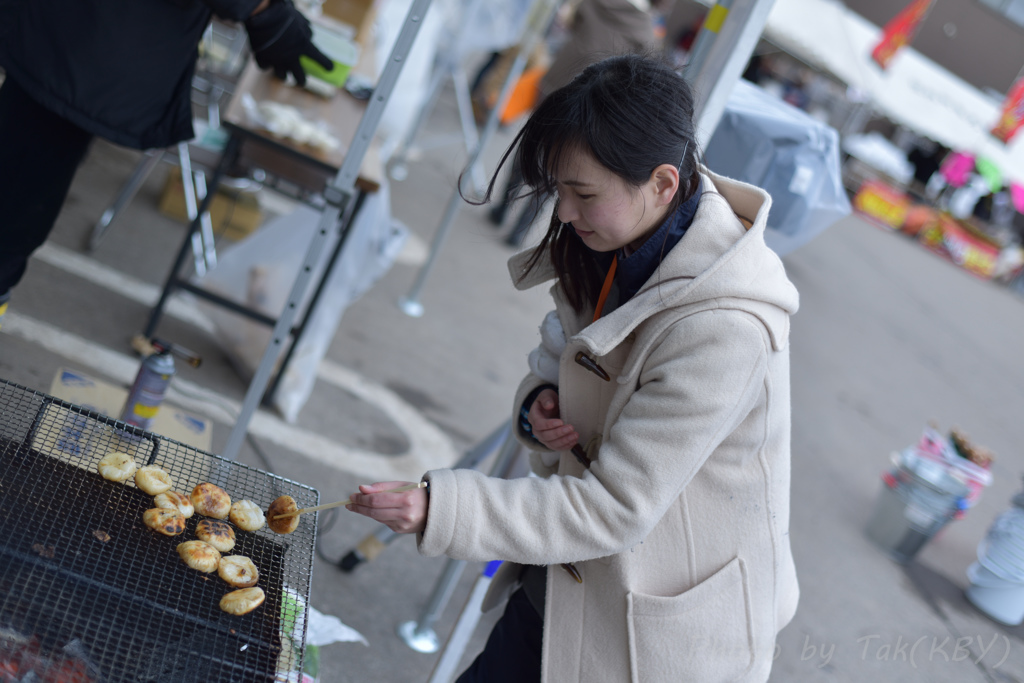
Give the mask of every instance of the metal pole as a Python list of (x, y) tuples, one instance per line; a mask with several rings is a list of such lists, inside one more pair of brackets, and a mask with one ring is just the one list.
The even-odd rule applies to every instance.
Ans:
[[(408, 177), (407, 162), (409, 150), (436, 104), (446, 77), (451, 76), (455, 88), (465, 147), (468, 152), (477, 144), (478, 137), (469, 97), (469, 92), (464, 73), (460, 80), (455, 73), (462, 71), (460, 63), (460, 49), (468, 38), (471, 25), (484, 0), (469, 0), (462, 12), (462, 22), (451, 44), (444, 54), (433, 74), (427, 95), (416, 117), (402, 138), (397, 148), (391, 155), (390, 174), (393, 179), (401, 181)], [(487, 187), (481, 168), (475, 167), (473, 171), (474, 181), (481, 187)]]
[(309, 285), (313, 269), (326, 245), (329, 231), (335, 228), (340, 213), (339, 206), (330, 204), (323, 209), (316, 231), (308, 249), (298, 275), (290, 292), (284, 309), (278, 318), (260, 363), (248, 387), (241, 410), (222, 454), (227, 459), (235, 460), (245, 437), (253, 414), (260, 403), (277, 359), (289, 334), (299, 306)]
[(328, 238), (328, 231), (336, 228), (339, 217), (354, 194), (356, 180), (365, 155), (369, 148), (385, 107), (422, 23), (423, 17), (432, 0), (414, 0), (369, 103), (361, 119), (338, 174), (323, 192), (327, 204), (322, 211), (318, 226), (283, 310), (276, 322), (270, 340), (247, 391), (240, 413), (223, 452), (223, 458), (235, 459), (245, 438), (252, 416), (261, 401), (277, 359), (307, 290), (310, 279)]
[(356, 200), (350, 203), (345, 213), (341, 214), (342, 225), (348, 226), (339, 237), (325, 266), (323, 274), (313, 292), (306, 307), (302, 320), (292, 328), (292, 339), (281, 361), (277, 365), (278, 371), (264, 396), (269, 400), (273, 398), (283, 378), (284, 372), (288, 368), (292, 357), (302, 340), (310, 320), (322, 295), (326, 289), (330, 274), (333, 270), (346, 244), (355, 217), (358, 213), (365, 199), (365, 192), (359, 191), (356, 196)]
[[(431, 0), (414, 0), (385, 67), (350, 145), (341, 169), (325, 193), (325, 197), (329, 202), (333, 199), (329, 195), (331, 190), (352, 192), (364, 157), (368, 150), (390, 96), (421, 25), (423, 17), (430, 5)], [(356, 163), (348, 163), (352, 156), (356, 157)]]
[(440, 617), (455, 588), (467, 562), (463, 560), (448, 559), (445, 568), (434, 589), (427, 604), (417, 620), (404, 622), (398, 626), (397, 633), (410, 648), (419, 652), (428, 653), (436, 652), (440, 646), (438, 638), (433, 626)]
[(709, 8), (702, 24), (698, 35), (694, 42), (683, 70), (684, 75), (691, 80), (695, 74), (700, 71), (707, 59), (708, 53), (733, 5), (733, 0), (721, 0)]
[[(402, 622), (397, 629), (398, 634), (410, 648), (420, 652), (436, 652), (439, 648), (439, 641), (433, 627), (443, 612), (466, 565), (466, 561), (462, 560), (449, 559), (441, 576), (436, 584), (428, 602), (416, 621)], [(489, 475), (503, 479), (511, 470), (521, 447), (513, 434), (509, 431)], [(500, 428), (504, 430), (509, 423)]]
[[(486, 146), (498, 128), (501, 114), (507, 103), (515, 84), (525, 68), (525, 64), (537, 41), (542, 37), (554, 16), (558, 3), (553, 0), (538, 0), (528, 22), (515, 59), (498, 98), (496, 105), (490, 113), (484, 129), (465, 168), (472, 169), (478, 162)], [(451, 195), (433, 242), (431, 251), (414, 284), (407, 295), (399, 301), (399, 308), (410, 317), (422, 317), (424, 309), (418, 298), (462, 204), (460, 175), (460, 182)]]
[(462, 609), (451, 634), (435, 666), (428, 683), (449, 683), (454, 679), (457, 668), (472, 636), (482, 616), (481, 607), (496, 571), (501, 566), (501, 561), (492, 561), (486, 565), (483, 571), (474, 584), (473, 588)]
[(763, 31), (774, 0), (723, 0), (710, 9), (685, 70), (686, 77), (693, 88), (696, 100), (695, 115), (699, 148), (705, 148), (720, 120), (729, 96), (750, 58)]

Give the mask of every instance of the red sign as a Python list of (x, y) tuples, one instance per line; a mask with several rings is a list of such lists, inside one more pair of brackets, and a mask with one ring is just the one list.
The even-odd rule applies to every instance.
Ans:
[(852, 202), (853, 208), (859, 212), (892, 229), (899, 229), (903, 224), (911, 204), (909, 197), (904, 193), (897, 190), (882, 182), (875, 180), (867, 180), (860, 187)]
[(886, 68), (893, 57), (900, 49), (911, 42), (920, 24), (932, 6), (934, 0), (913, 0), (905, 9), (898, 14), (884, 27), (881, 39), (872, 51), (871, 56), (882, 69)]
[(1006, 144), (1024, 124), (1024, 77), (1020, 77), (1011, 88), (1004, 102), (999, 120), (991, 133)]
[(941, 215), (938, 221), (925, 227), (917, 236), (922, 244), (950, 260), (954, 263), (980, 277), (988, 279), (994, 275), (996, 263), (1000, 251), (999, 247), (969, 226), (955, 220), (947, 215)]

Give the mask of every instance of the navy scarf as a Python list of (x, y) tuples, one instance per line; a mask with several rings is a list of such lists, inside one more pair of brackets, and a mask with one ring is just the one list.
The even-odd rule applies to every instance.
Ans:
[[(653, 274), (663, 259), (680, 241), (692, 223), (703, 191), (701, 181), (693, 195), (679, 206), (669, 218), (634, 252), (628, 256), (622, 257), (621, 249), (614, 252), (618, 260), (615, 284), (602, 314), (607, 314), (634, 296)], [(605, 268), (610, 266), (612, 253), (593, 252)]]

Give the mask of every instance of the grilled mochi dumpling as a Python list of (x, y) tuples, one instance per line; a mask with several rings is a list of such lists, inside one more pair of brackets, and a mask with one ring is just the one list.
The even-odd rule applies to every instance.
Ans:
[(204, 516), (216, 519), (224, 519), (229, 516), (231, 505), (231, 500), (228, 494), (221, 488), (211, 483), (201, 483), (193, 489), (190, 498), (196, 512)]
[(280, 519), (274, 519), (278, 515), (294, 512), (298, 509), (294, 500), (291, 496), (284, 495), (276, 499), (270, 506), (266, 514), (267, 523), (271, 530), (279, 534), (289, 534), (295, 531), (299, 523), (299, 515), (295, 515)]
[(224, 611), (234, 615), (243, 615), (259, 607), (265, 601), (265, 595), (263, 590), (258, 587), (251, 587), (232, 591), (223, 596), (219, 604), (220, 608)]
[(97, 468), (100, 474), (106, 479), (112, 481), (122, 482), (132, 477), (136, 470), (137, 466), (135, 461), (129, 454), (119, 451), (111, 451), (97, 463)]
[(258, 581), (259, 576), (257, 568), (248, 556), (232, 555), (222, 557), (218, 567), (218, 575), (226, 582), (236, 588), (242, 588), (254, 586)]
[(177, 509), (157, 508), (153, 508), (143, 512), (143, 520), (146, 525), (159, 533), (169, 536), (175, 536), (181, 534), (185, 529), (185, 518)]
[(182, 560), (191, 568), (206, 573), (210, 573), (217, 570), (221, 560), (221, 553), (210, 544), (199, 540), (194, 540), (181, 543), (177, 547), (177, 551)]
[(254, 532), (265, 526), (266, 520), (263, 511), (253, 502), (249, 500), (236, 501), (232, 504), (229, 517), (231, 522), (245, 531)]
[(159, 466), (153, 465), (147, 465), (137, 470), (134, 476), (136, 485), (141, 490), (150, 495), (155, 495), (163, 493), (171, 489), (173, 485), (173, 481), (169, 474)]
[(154, 503), (155, 507), (160, 508), (177, 509), (186, 519), (192, 517), (194, 513), (194, 507), (188, 497), (176, 491), (167, 491), (154, 496)]
[(235, 543), (235, 535), (234, 531), (228, 523), (218, 520), (204, 519), (199, 521), (196, 527), (196, 537), (200, 540), (208, 543), (222, 553), (231, 551), (234, 547)]

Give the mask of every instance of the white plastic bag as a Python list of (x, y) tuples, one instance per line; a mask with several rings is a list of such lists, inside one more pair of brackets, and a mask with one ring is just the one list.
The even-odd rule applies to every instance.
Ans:
[[(436, 55), (441, 44), (444, 31), (445, 7), (452, 3), (442, 0), (434, 3), (426, 14), (380, 120), (377, 135), (383, 142), (380, 151), (382, 162), (386, 162), (413, 121), (425, 101)], [(388, 61), (413, 0), (388, 0), (378, 7), (375, 25), (375, 60), (379, 77)]]
[(306, 640), (306, 644), (320, 647), (340, 642), (360, 642), (364, 645), (369, 645), (365, 637), (354, 629), (346, 625), (336, 616), (323, 614), (311, 606), (309, 612), (309, 622)]
[[(454, 49), (462, 61), (475, 52), (488, 53), (516, 44), (520, 39), (531, 4), (528, 0), (507, 0), (500, 2), (481, 0), (470, 17), (466, 16), (475, 0), (433, 0), (382, 116), (377, 135), (383, 140), (380, 153), (385, 164), (425, 103), (430, 80), (438, 58), (449, 49)], [(375, 28), (376, 63), (380, 71), (387, 62), (413, 0), (386, 0), (378, 6)], [(469, 24), (463, 31), (463, 25), (468, 18)]]
[(839, 135), (835, 130), (804, 112), (772, 96), (763, 89), (741, 79), (734, 87), (723, 114), (705, 152), (708, 167), (717, 173), (761, 187), (773, 197), (764, 237), (767, 245), (781, 256), (795, 250), (850, 213), (851, 209), (842, 181), (839, 153)]
[[(476, 5), (474, 16), (468, 18), (470, 23), (463, 36), (464, 43), (458, 46), (461, 54), (466, 55), (476, 52), (500, 51), (517, 44), (521, 38), (532, 3), (530, 0), (504, 0), (498, 3), (491, 0), (478, 0)], [(476, 0), (462, 0), (463, 12), (468, 12)], [(465, 19), (464, 15), (460, 12), (459, 19)]]

